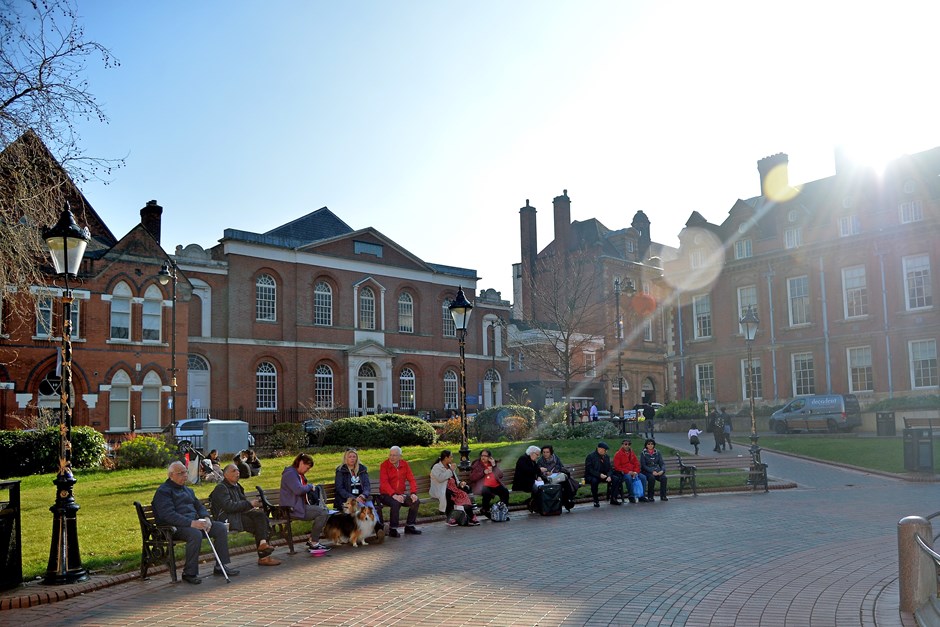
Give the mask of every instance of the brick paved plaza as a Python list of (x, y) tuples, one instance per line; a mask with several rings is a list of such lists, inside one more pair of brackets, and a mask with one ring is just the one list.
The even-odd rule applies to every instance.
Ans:
[(343, 546), (320, 558), (276, 552), (284, 564), (274, 568), (258, 568), (251, 553), (234, 558), (242, 573), (230, 583), (211, 575), (211, 565), (202, 565), (202, 574), (209, 574), (201, 587), (172, 583), (164, 572), (147, 581), (135, 580), (68, 600), (0, 613), (0, 624), (26, 623), (100, 625), (390, 625), (782, 625), (803, 626), (898, 625), (896, 522), (906, 514), (929, 514), (936, 508), (937, 484), (907, 482), (766, 454), (772, 476), (797, 481), (798, 489), (676, 497), (668, 501), (619, 507), (581, 505), (560, 517), (544, 518), (518, 512), (507, 525), (486, 522), (478, 528), (449, 528), (439, 523), (424, 525), (422, 536), (387, 540), (383, 545), (354, 549)]

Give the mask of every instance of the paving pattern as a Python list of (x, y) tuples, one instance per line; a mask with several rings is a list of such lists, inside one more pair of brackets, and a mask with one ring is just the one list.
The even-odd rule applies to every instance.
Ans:
[[(911, 619), (897, 614), (897, 523), (904, 515), (929, 513), (936, 507), (937, 484), (908, 482), (765, 453), (771, 475), (798, 482), (797, 489), (671, 497), (669, 501), (620, 507), (579, 505), (571, 514), (545, 518), (516, 512), (506, 524), (485, 523), (477, 528), (449, 528), (439, 523), (423, 525), (424, 535), (389, 539), (382, 545), (359, 548), (339, 547), (323, 557), (275, 553), (285, 563), (275, 568), (257, 567), (250, 553), (234, 558), (242, 573), (230, 583), (208, 574), (202, 585), (172, 584), (165, 573), (143, 582), (139, 579), (58, 602), (0, 612), (0, 622), (90, 625), (508, 625), (871, 626), (910, 625)], [(659, 438), (679, 446), (684, 438), (667, 434)]]

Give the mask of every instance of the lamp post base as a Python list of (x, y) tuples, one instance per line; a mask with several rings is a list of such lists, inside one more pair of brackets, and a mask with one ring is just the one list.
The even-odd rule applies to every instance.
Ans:
[(77, 512), (80, 507), (74, 500), (72, 490), (76, 481), (69, 468), (58, 475), (54, 481), (57, 490), (56, 503), (49, 509), (53, 514), (53, 530), (47, 570), (43, 585), (58, 585), (71, 584), (87, 580), (89, 576), (87, 570), (83, 568), (79, 551), (77, 529)]
[(460, 460), (458, 467), (460, 471), (469, 471), (471, 466), (470, 457), (471, 452), (468, 445), (464, 442), (459, 450)]
[(753, 482), (753, 478), (756, 472), (759, 472), (761, 464), (760, 453), (761, 453), (761, 449), (758, 443), (759, 435), (755, 432), (750, 435), (751, 444), (749, 450), (751, 457), (751, 473), (748, 478), (747, 485), (758, 485)]

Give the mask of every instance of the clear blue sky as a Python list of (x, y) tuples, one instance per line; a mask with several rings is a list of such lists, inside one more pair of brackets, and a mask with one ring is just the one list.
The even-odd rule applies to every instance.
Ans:
[(425, 2), (130, 2), (77, 0), (88, 37), (108, 46), (122, 63), (118, 69), (93, 68), (88, 81), (112, 120), (109, 125), (86, 124), (81, 129), (89, 154), (127, 159), (109, 185), (85, 184), (86, 195), (119, 237), (139, 221), (138, 209), (152, 198), (164, 206), (163, 245), (171, 253), (177, 244), (214, 245), (225, 227), (263, 232), (326, 205), (354, 229), (372, 226), (424, 260), (478, 269), (481, 288), (494, 287), (511, 300), (511, 264), (519, 260), (519, 210), (528, 198), (539, 210), (539, 246), (552, 240), (551, 199), (568, 189), (575, 221), (595, 217), (610, 228), (624, 228), (640, 208), (651, 218), (653, 239), (672, 246), (693, 209), (719, 223), (736, 200), (759, 194), (756, 160), (779, 151), (790, 154), (790, 183), (806, 182), (833, 174), (833, 147), (840, 143), (870, 161), (939, 146), (935, 47), (938, 3), (758, 2), (537, 1)]

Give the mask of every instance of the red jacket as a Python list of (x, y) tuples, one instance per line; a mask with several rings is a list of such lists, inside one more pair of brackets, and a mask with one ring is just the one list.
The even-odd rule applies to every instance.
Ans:
[(405, 483), (408, 482), (412, 493), (417, 493), (417, 487), (415, 478), (409, 464), (403, 459), (400, 460), (397, 468), (387, 459), (380, 464), (380, 493), (384, 495), (393, 496), (405, 493)]
[(621, 447), (614, 456), (613, 465), (614, 469), (624, 474), (632, 472), (639, 473), (640, 471), (640, 464), (638, 458), (632, 450), (627, 451), (625, 452)]

